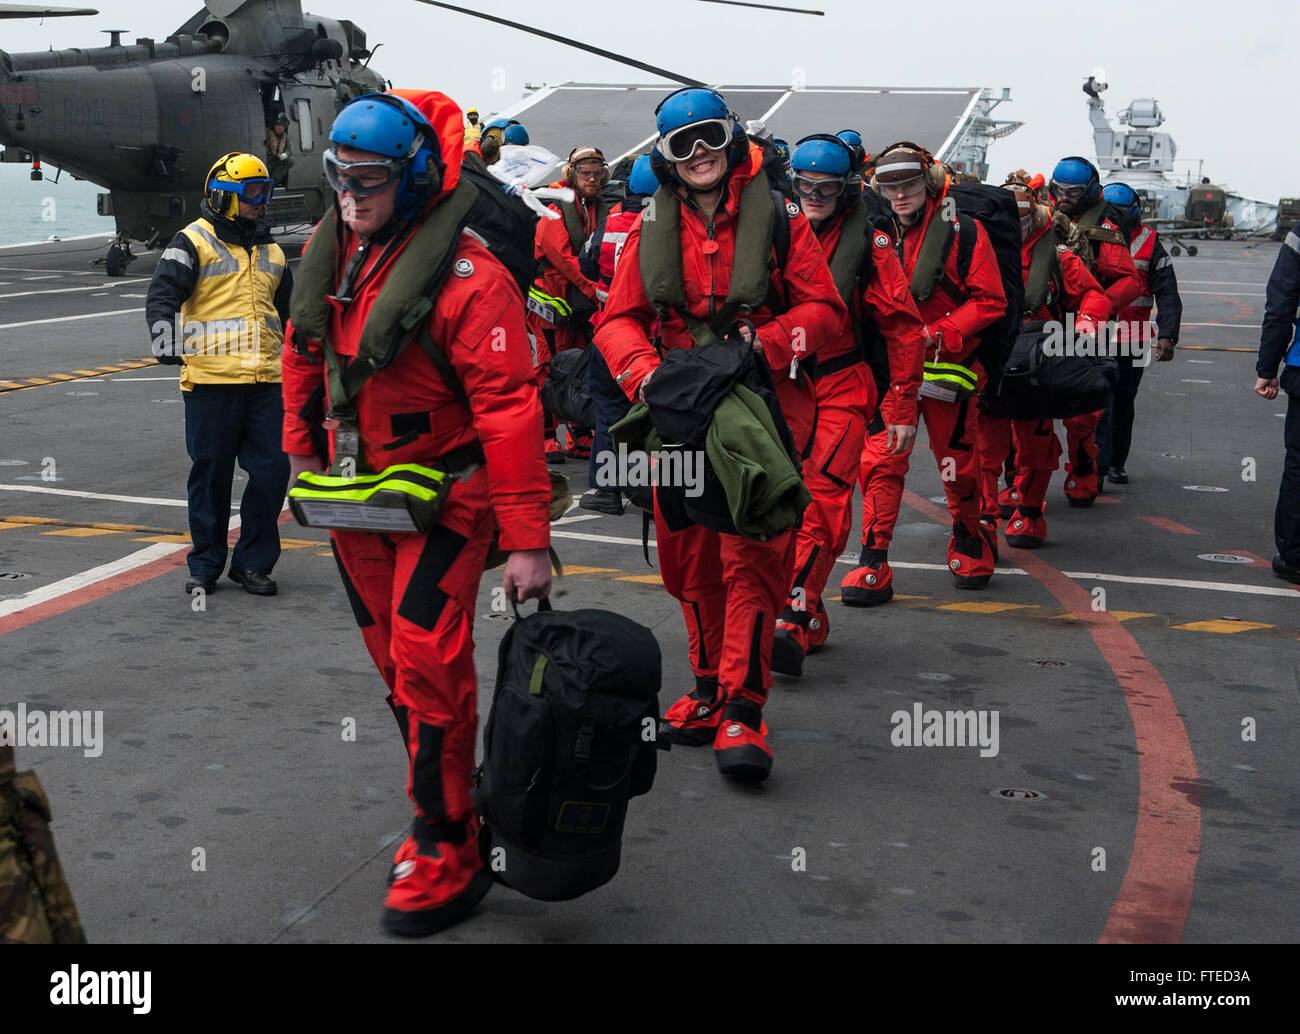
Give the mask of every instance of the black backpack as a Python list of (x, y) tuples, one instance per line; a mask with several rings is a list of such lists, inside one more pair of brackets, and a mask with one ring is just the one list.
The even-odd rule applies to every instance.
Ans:
[(749, 137), (750, 141), (758, 145), (763, 155), (761, 167), (771, 189), (781, 195), (783, 201), (795, 201), (793, 185), (785, 169), (785, 164), (778, 151), (773, 139)]
[[(1024, 286), (1021, 259), (1021, 238), (1018, 208), (1013, 193), (1002, 188), (978, 183), (953, 183), (948, 190), (948, 195), (955, 203), (959, 220), (976, 220), (984, 229), (996, 254), (1007, 304), (1005, 313), (982, 331), (976, 353), (988, 377), (988, 391), (995, 390), (997, 382), (1020, 334), (1024, 303)], [(958, 270), (962, 281), (969, 274), (976, 237), (963, 226), (958, 236)]]
[(1115, 358), (1104, 356), (1049, 354), (1065, 350), (1060, 325), (1049, 331), (1048, 321), (1034, 320), (1024, 324), (995, 390), (989, 393), (987, 409), (995, 415), (1015, 419), (1063, 419), (1104, 409), (1118, 377), (1118, 367)]
[(651, 630), (621, 615), (593, 608), (558, 614), (543, 600), (537, 613), (514, 621), (500, 643), (496, 687), (485, 732), (484, 760), (474, 772), (474, 797), (481, 823), (480, 852), (493, 878), (537, 900), (568, 900), (609, 882), (619, 869), (622, 832), (629, 798), (651, 790), (657, 766), (656, 741), (661, 665), (660, 649)]
[(520, 198), (505, 193), (502, 184), (488, 172), (467, 160), (461, 165), (461, 176), (475, 186), (478, 195), (469, 212), (466, 226), (484, 239), (490, 251), (507, 268), (526, 297), (535, 275), (535, 237), (538, 218)]
[(596, 423), (595, 408), (588, 386), (589, 349), (596, 347), (589, 343), (586, 347), (566, 349), (557, 353), (548, 364), (547, 378), (540, 391), (541, 402), (545, 410), (559, 421), (585, 428), (594, 428)]

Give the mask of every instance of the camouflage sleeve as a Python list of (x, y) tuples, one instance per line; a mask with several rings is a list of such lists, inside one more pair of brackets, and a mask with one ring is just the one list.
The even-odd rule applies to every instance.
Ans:
[(0, 748), (0, 943), (33, 943), (82, 944), (86, 942), (73, 899), (57, 857), (50, 828), (50, 813), (47, 799), (34, 772), (14, 773), (12, 747)]

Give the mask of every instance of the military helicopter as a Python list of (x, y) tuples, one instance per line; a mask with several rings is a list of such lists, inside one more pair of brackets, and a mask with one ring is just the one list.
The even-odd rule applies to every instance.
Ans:
[(1106, 116), (1101, 96), (1108, 88), (1103, 69), (1095, 69), (1081, 88), (1087, 95), (1098, 165), (1104, 182), (1127, 182), (1142, 198), (1142, 220), (1158, 228), (1165, 239), (1174, 241), (1169, 250), (1177, 257), (1185, 246), (1189, 255), (1196, 256), (1198, 247), (1187, 240), (1217, 238), (1233, 240), (1238, 234), (1256, 232), (1267, 223), (1264, 204), (1231, 192), (1203, 178), (1199, 185), (1175, 180), (1172, 172), (1178, 147), (1170, 134), (1156, 131), (1166, 120), (1156, 98), (1136, 98), (1117, 115), (1120, 124), (1129, 128), (1116, 131)]
[[(260, 154), (265, 151), (270, 126), (287, 118), (290, 163), (265, 217), (273, 227), (316, 222), (332, 200), (320, 161), (337, 110), (354, 97), (390, 86), (370, 65), (366, 34), (356, 23), (303, 13), (300, 0), (205, 0), (205, 7), (162, 41), (141, 37), (132, 44), (122, 43), (123, 30), (109, 30), (109, 46), (0, 55), (0, 161), (32, 163), (32, 179), (43, 178), (42, 162), (108, 189), (98, 200), (98, 214), (115, 218), (116, 233), (103, 261), (110, 276), (122, 275), (133, 258), (132, 240), (154, 247), (198, 216), (207, 172), (214, 157), (238, 147)], [(698, 80), (534, 27), (450, 4), (419, 0), (425, 4), (515, 28), (686, 84), (703, 85)], [(95, 10), (0, 4), (0, 17), (56, 17), (97, 14)], [(819, 12), (735, 2), (739, 6), (815, 14)]]
[[(32, 161), (33, 178), (40, 178), (42, 160), (109, 189), (99, 197), (98, 213), (115, 217), (117, 232), (105, 259), (108, 275), (121, 275), (132, 258), (131, 241), (162, 241), (197, 216), (206, 174), (214, 157), (239, 146), (263, 153), (268, 128), (282, 112), (290, 119), (290, 149), (295, 159), (268, 215), (274, 226), (316, 220), (327, 201), (319, 155), (337, 108), (355, 95), (385, 89), (384, 79), (365, 65), (370, 56), (364, 32), (351, 22), (303, 15), (299, 0), (207, 0), (206, 7), (161, 43), (146, 37), (124, 46), (120, 30), (111, 30), (109, 46), (10, 55), (0, 50), (0, 136), (6, 161)], [(34, 16), (73, 13), (36, 8)]]

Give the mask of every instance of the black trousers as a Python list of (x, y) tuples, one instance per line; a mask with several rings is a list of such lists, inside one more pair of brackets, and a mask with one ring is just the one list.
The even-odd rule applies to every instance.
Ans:
[(1300, 567), (1300, 366), (1284, 366), (1280, 378), (1280, 386), (1286, 392), (1288, 401), (1284, 427), (1285, 453), (1284, 467), (1275, 514), (1275, 536), (1277, 551), (1289, 566)]
[(1110, 396), (1106, 410), (1096, 429), (1096, 440), (1098, 451), (1097, 463), (1099, 470), (1123, 469), (1126, 465), (1132, 442), (1132, 431), (1135, 418), (1135, 400), (1145, 368), (1135, 364), (1132, 357), (1117, 357), (1120, 378)]
[(278, 520), (287, 489), (289, 465), (281, 446), (283, 413), (280, 383), (252, 384), (198, 384), (184, 394), (187, 448), (192, 464), (187, 486), (189, 523), (193, 547), (187, 557), (190, 573), (196, 577), (220, 576), (225, 568), (234, 469), (236, 461), (249, 477), (240, 504), (241, 526), (231, 565), (269, 575), (281, 553)]

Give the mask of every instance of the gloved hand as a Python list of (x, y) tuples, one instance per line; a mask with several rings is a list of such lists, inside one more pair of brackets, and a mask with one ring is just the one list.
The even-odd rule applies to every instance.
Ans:
[(927, 333), (932, 343), (936, 344), (938, 349), (938, 361), (954, 361), (963, 354), (964, 341), (961, 333), (947, 324), (943, 319), (927, 327)]
[(1094, 321), (1087, 317), (1078, 317), (1074, 323), (1075, 348), (1076, 354), (1089, 355), (1095, 354), (1098, 337), (1098, 329)]

